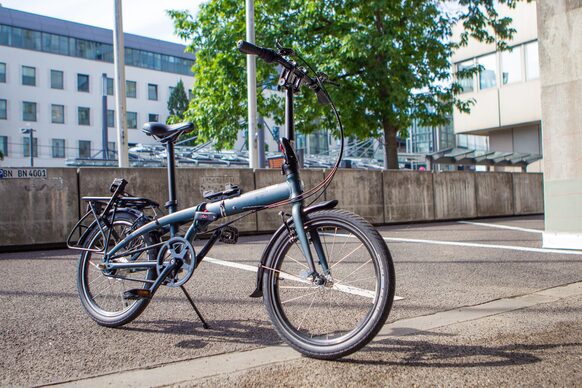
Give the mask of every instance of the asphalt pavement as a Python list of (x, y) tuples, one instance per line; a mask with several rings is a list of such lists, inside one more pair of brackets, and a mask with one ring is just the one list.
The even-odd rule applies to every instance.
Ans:
[(469, 223), (449, 222), (379, 227), (394, 257), (397, 278), (396, 294), (404, 299), (395, 302), (383, 334), (362, 350), (340, 361), (326, 362), (305, 359), (281, 343), (269, 321), (261, 300), (248, 297), (255, 285), (255, 269), (269, 235), (242, 237), (237, 245), (217, 245), (208, 255), (216, 260), (203, 263), (186, 286), (211, 325), (209, 330), (204, 329), (179, 289), (162, 289), (139, 318), (122, 328), (110, 329), (98, 326), (86, 315), (79, 302), (76, 287), (77, 252), (58, 250), (0, 254), (5, 274), (0, 286), (0, 384), (4, 386), (28, 386), (69, 382), (81, 386), (111, 384), (149, 379), (138, 385), (223, 386), (300, 386), (313, 385), (380, 386), (537, 385), (564, 386), (581, 385), (582, 317), (580, 306), (582, 293), (582, 252), (544, 250), (541, 246), (542, 216), (479, 219)]

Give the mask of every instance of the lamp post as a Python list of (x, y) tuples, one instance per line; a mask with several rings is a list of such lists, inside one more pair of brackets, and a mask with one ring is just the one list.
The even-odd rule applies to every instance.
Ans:
[(34, 157), (33, 152), (33, 135), (34, 129), (30, 127), (26, 127), (28, 128), (22, 128), (21, 131), (22, 134), (29, 134), (30, 138), (29, 144), (30, 162), (30, 166), (34, 168), (34, 164), (33, 157)]

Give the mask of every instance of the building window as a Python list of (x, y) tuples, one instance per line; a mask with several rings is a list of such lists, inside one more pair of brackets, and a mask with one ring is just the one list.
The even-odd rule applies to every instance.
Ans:
[(31, 121), (36, 122), (37, 120), (37, 104), (34, 102), (23, 102), (23, 115), (22, 117), (23, 121)]
[(35, 86), (36, 86), (36, 67), (22, 66), (22, 85)]
[(78, 91), (83, 92), (88, 92), (90, 91), (89, 86), (89, 75), (81, 74), (77, 74), (77, 87)]
[(52, 139), (52, 157), (55, 158), (64, 158), (65, 156), (65, 140), (63, 139)]
[(496, 87), (496, 53), (486, 55), (478, 58), (478, 63), (481, 67), (479, 74), (479, 88), (482, 90), (490, 88)]
[(52, 104), (51, 107), (51, 122), (54, 123), (60, 124), (64, 124), (65, 120), (64, 119), (64, 105), (60, 105)]
[[(26, 157), (30, 157), (30, 138), (30, 136), (23, 137), (23, 156)], [(34, 137), (33, 140), (33, 157), (38, 157), (38, 138)]]
[(114, 82), (113, 78), (106, 77), (106, 81), (107, 95), (112, 96), (114, 95)]
[(116, 142), (108, 142), (108, 159), (115, 159), (116, 155)]
[(128, 112), (130, 111), (126, 112), (127, 118), (127, 127), (130, 129), (137, 129), (137, 113), (135, 112)]
[(516, 46), (518, 47), (513, 47), (512, 51), (505, 51), (501, 52), (502, 78), (502, 84), (508, 84), (522, 81), (522, 71), (521, 50), (521, 46)]
[(88, 107), (78, 107), (78, 125), (90, 125), (90, 108)]
[(0, 99), (0, 119), (2, 119), (6, 120), (7, 118), (7, 100), (5, 99)]
[(526, 44), (525, 46), (526, 80), (536, 79), (540, 78), (539, 77), (539, 63), (538, 42), (537, 41)]
[(83, 140), (79, 140), (78, 146), (79, 158), (90, 158), (91, 156), (91, 141)]
[(115, 159), (116, 155), (116, 142), (108, 142), (108, 159)]
[(6, 83), (6, 64), (4, 63), (0, 63), (0, 83)]
[(63, 71), (55, 70), (51, 70), (51, 88), (54, 89), (64, 89), (64, 82)]
[[(473, 75), (465, 76), (466, 77), (459, 76), (458, 81), (462, 88), (464, 93), (470, 92), (474, 91), (474, 79)], [(457, 72), (461, 72), (470, 69), (474, 67), (474, 63), (473, 59), (457, 63)]]
[(151, 112), (148, 116), (148, 122), (159, 122), (159, 115), (157, 114), (151, 114)]
[(175, 88), (174, 86), (169, 86), (169, 97), (171, 96)]
[(155, 84), (148, 84), (148, 99), (150, 100), (154, 100), (154, 101), (158, 100), (158, 86)]
[(115, 111), (110, 109), (108, 109), (107, 112), (107, 127), (112, 128), (116, 127), (115, 126)]
[(191, 100), (193, 99), (193, 96), (192, 89), (188, 89), (188, 99)]
[(8, 156), (8, 137), (6, 136), (0, 136), (0, 150), (3, 154), (4, 156)]
[(134, 81), (126, 81), (126, 97), (131, 98), (136, 98), (137, 93), (136, 90), (136, 82)]

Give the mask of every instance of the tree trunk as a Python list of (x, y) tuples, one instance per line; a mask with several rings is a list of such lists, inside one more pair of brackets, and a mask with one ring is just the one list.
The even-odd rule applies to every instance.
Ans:
[(398, 148), (397, 144), (396, 135), (397, 131), (395, 127), (387, 122), (383, 122), (384, 138), (384, 170), (392, 169), (399, 170), (398, 159)]

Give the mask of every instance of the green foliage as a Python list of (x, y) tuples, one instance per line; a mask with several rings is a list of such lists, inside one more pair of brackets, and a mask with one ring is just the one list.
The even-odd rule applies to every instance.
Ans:
[(188, 110), (188, 105), (189, 103), (184, 86), (183, 81), (179, 80), (172, 92), (167, 103), (167, 107), (170, 115), (167, 121), (167, 124), (171, 124), (176, 123), (183, 121), (185, 112)]
[[(450, 57), (455, 48), (467, 44), (469, 37), (488, 42), (496, 42), (502, 50), (514, 32), (508, 18), (500, 18), (494, 7), (494, 3), (506, 3), (512, 8), (517, 0), (459, 0), (455, 12), (447, 11), (440, 0), (326, 0), (257, 0), (255, 4), (256, 43), (262, 46), (275, 47), (277, 39), (286, 47), (292, 47), (319, 71), (323, 71), (340, 86), (328, 88), (339, 109), (347, 135), (360, 138), (381, 137), (385, 138), (386, 167), (397, 168), (396, 133), (406, 134), (406, 130), (415, 119), (422, 125), (437, 125), (445, 123), (454, 106), (465, 112), (469, 110), (472, 102), (459, 99), (460, 85), (452, 80)], [(245, 2), (232, 0), (211, 0), (202, 5), (196, 18), (185, 11), (169, 11), (179, 36), (191, 42), (187, 49), (196, 53), (194, 93), (185, 117), (195, 122), (202, 140), (215, 139), (218, 147), (231, 146), (247, 121), (246, 88), (246, 56), (235, 50), (236, 41), (245, 38)], [(296, 98), (296, 129), (306, 134), (318, 129), (337, 130), (329, 107), (318, 105), (312, 93), (305, 91)], [(282, 124), (283, 100), (277, 93), (258, 93), (258, 110), (260, 115), (274, 117), (278, 125)], [(276, 68), (257, 60), (257, 81), (267, 88), (274, 88), (277, 80)], [(462, 23), (466, 29), (459, 42), (452, 42), (454, 23)], [(459, 76), (467, 76), (479, 70), (469, 69)]]
[(0, 151), (0, 160), (3, 160), (4, 159), (4, 155), (2, 151)]

